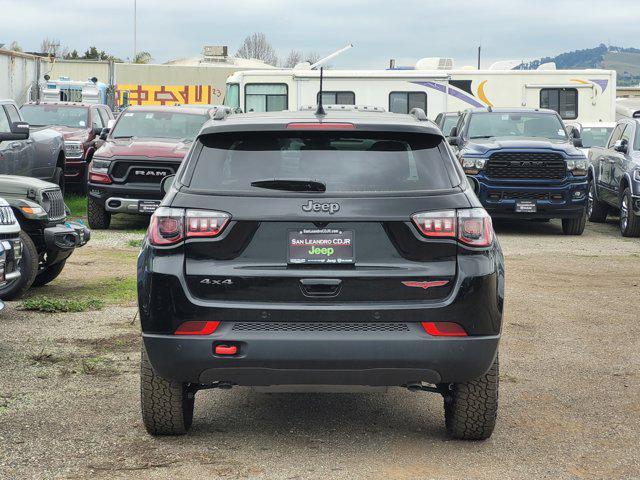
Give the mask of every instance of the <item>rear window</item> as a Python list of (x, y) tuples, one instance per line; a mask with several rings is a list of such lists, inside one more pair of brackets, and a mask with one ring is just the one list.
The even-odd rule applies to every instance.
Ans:
[(243, 192), (262, 195), (277, 194), (275, 191), (252, 186), (252, 182), (263, 180), (314, 180), (326, 184), (326, 194), (355, 193), (361, 192), (384, 193), (450, 189), (453, 185), (444, 162), (451, 161), (441, 137), (426, 134), (362, 132), (286, 132), (225, 133), (201, 137), (203, 147), (192, 173), (189, 186), (194, 189), (224, 192)]

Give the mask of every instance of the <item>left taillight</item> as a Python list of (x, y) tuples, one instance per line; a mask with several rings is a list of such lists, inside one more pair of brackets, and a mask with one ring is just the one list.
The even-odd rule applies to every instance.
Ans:
[(152, 216), (149, 228), (149, 240), (152, 245), (159, 246), (165, 246), (174, 245), (181, 242), (186, 238), (201, 237), (214, 237), (220, 234), (230, 219), (230, 215), (224, 212), (201, 210), (186, 210), (177, 208), (161, 207), (156, 210)]
[(463, 244), (475, 247), (486, 247), (492, 244), (494, 236), (491, 218), (484, 209), (480, 208), (420, 212), (411, 216), (412, 220), (423, 236), (431, 238), (447, 238), (456, 239)]

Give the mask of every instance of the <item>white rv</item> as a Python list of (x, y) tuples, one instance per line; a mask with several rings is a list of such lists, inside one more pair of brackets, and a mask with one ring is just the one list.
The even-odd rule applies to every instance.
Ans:
[[(411, 69), (367, 70), (324, 70), (323, 104), (354, 104), (381, 107), (391, 112), (407, 113), (414, 107), (423, 108), (431, 120), (442, 112), (464, 110), (471, 107), (548, 108), (558, 111), (563, 119), (581, 122), (609, 122), (615, 120), (616, 72), (612, 70), (557, 70), (547, 67), (536, 70), (508, 70), (492, 69), (486, 70), (454, 69), (451, 59), (422, 59)], [(227, 79), (226, 105), (247, 111), (261, 111), (296, 110), (304, 106), (315, 105), (318, 99), (320, 71), (306, 62), (290, 69), (238, 71)]]

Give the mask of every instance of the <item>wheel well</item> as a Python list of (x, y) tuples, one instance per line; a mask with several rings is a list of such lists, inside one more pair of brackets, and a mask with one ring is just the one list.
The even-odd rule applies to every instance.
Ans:
[(621, 197), (625, 189), (629, 187), (629, 182), (627, 177), (626, 176), (622, 178), (620, 183), (619, 196)]
[(64, 169), (65, 163), (65, 156), (63, 151), (61, 151), (58, 156), (57, 162), (56, 163), (56, 167), (60, 167)]

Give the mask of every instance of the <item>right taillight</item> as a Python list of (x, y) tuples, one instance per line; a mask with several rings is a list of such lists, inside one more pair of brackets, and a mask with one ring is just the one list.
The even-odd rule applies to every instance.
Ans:
[(475, 247), (488, 247), (493, 241), (493, 230), (490, 216), (481, 208), (420, 212), (411, 216), (412, 220), (424, 237), (449, 238), (456, 239), (463, 244)]
[(176, 244), (183, 241), (185, 238), (200, 237), (214, 237), (220, 234), (230, 219), (230, 215), (224, 212), (201, 210), (186, 210), (178, 208), (161, 207), (156, 210), (152, 216), (149, 228), (149, 240), (152, 245), (159, 246), (167, 246)]

